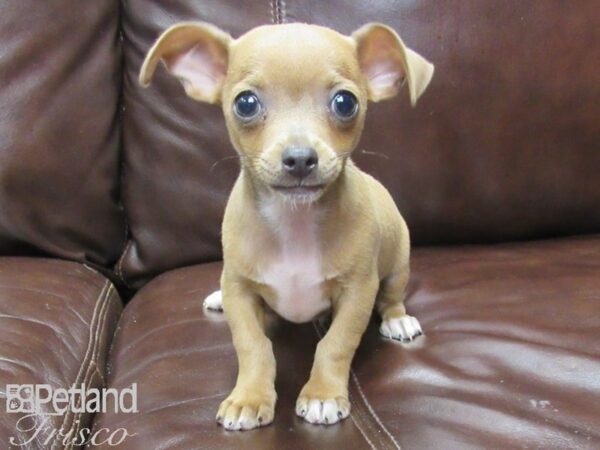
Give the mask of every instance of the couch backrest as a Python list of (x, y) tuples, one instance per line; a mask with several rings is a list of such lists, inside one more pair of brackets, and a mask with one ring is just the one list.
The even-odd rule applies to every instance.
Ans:
[(42, 254), (62, 257), (109, 267), (117, 260), (125, 242), (125, 223), (118, 202), (119, 189), (118, 158), (118, 99), (120, 84), (120, 47), (118, 39), (119, 4), (117, 0), (88, 1), (74, 0), (21, 0), (3, 2), (0, 11), (0, 255)]
[(381, 21), (393, 26), (410, 46), (434, 62), (437, 68), (432, 84), (415, 109), (411, 109), (406, 96), (370, 107), (365, 133), (355, 158), (359, 165), (380, 179), (391, 191), (409, 225), (415, 244), (426, 244), (503, 241), (600, 230), (600, 12), (593, 1), (573, 1), (566, 7), (560, 0), (463, 2), (456, 0), (349, 2), (345, 1), (291, 0), (280, 2), (130, 0), (124, 4), (125, 93), (124, 144), (126, 167), (125, 201), (132, 236), (118, 270), (131, 284), (138, 285), (151, 274), (176, 266), (220, 258), (220, 222), (229, 189), (237, 173), (237, 161), (222, 159), (233, 154), (219, 109), (188, 100), (178, 82), (160, 68), (150, 89), (142, 90), (135, 80), (145, 53), (162, 30), (180, 20), (202, 20), (215, 23), (236, 36), (254, 26), (270, 22), (273, 16), (285, 15), (286, 20), (321, 24), (348, 33), (367, 21)]
[[(154, 274), (183, 265), (220, 258), (220, 225), (227, 195), (238, 171), (219, 108), (197, 103), (186, 97), (179, 83), (160, 68), (150, 89), (140, 89), (136, 78), (144, 55), (161, 30), (182, 19), (211, 21), (237, 36), (255, 26), (279, 20), (317, 23), (348, 33), (367, 21), (381, 21), (393, 26), (410, 46), (436, 64), (433, 82), (414, 110), (410, 108), (406, 93), (397, 99), (370, 106), (365, 133), (354, 160), (381, 180), (392, 193), (408, 223), (415, 244), (490, 242), (600, 231), (600, 10), (591, 1), (572, 1), (567, 8), (561, 0), (493, 0), (482, 2), (439, 0), (361, 2), (301, 0), (247, 2), (239, 0), (143, 0), (83, 2), (79, 0), (6, 2), (0, 22), (0, 254), (48, 254), (110, 267), (131, 286), (137, 287)], [(125, 245), (125, 224), (119, 202), (125, 203), (129, 239)], [(119, 177), (119, 149), (123, 158), (122, 186)], [(123, 128), (123, 142), (119, 147), (119, 123)], [(123, 56), (118, 36), (121, 19)], [(125, 111), (120, 119), (118, 102)]]

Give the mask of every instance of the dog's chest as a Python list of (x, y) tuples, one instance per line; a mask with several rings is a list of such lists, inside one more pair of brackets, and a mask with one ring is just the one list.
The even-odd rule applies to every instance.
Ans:
[(309, 209), (300, 208), (288, 211), (289, 206), (273, 206), (267, 212), (269, 220), (274, 227), (277, 244), (267, 259), (268, 263), (261, 269), (261, 277), (264, 284), (268, 286), (271, 294), (266, 296), (265, 300), (273, 310), (285, 319), (295, 322), (307, 322), (330, 307), (330, 303), (326, 296), (323, 288), (324, 280), (322, 269), (322, 248), (318, 239), (315, 213)]

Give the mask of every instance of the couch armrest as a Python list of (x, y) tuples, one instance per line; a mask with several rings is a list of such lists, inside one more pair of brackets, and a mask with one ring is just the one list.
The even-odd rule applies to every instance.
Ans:
[[(53, 415), (53, 406), (43, 403), (38, 411), (28, 412), (32, 404), (14, 398), (15, 390), (7, 388), (9, 384), (38, 386), (44, 384), (53, 389), (62, 388), (68, 389), (74, 386), (99, 387), (104, 384), (106, 357), (122, 306), (118, 295), (110, 281), (95, 271), (81, 264), (54, 260), (26, 258), (0, 258), (0, 409), (0, 448), (57, 449), (77, 447), (70, 438), (63, 442), (65, 436), (78, 436), (81, 429), (89, 426), (91, 415), (70, 410), (64, 413)], [(24, 390), (19, 390), (18, 395), (25, 399)]]

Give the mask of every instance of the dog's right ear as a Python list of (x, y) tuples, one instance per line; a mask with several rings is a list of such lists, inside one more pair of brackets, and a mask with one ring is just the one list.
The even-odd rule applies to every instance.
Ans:
[(161, 59), (169, 71), (180, 80), (188, 96), (196, 100), (212, 103), (219, 103), (223, 84), (227, 70), (229, 46), (233, 38), (227, 33), (212, 25), (201, 22), (183, 22), (175, 25), (167, 29), (158, 39), (147, 54), (139, 75), (139, 83), (146, 88), (149, 84), (158, 63)]

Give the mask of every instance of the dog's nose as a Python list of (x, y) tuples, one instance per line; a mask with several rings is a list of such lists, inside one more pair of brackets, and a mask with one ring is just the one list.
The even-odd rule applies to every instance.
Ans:
[(282, 164), (285, 171), (297, 178), (303, 178), (309, 175), (318, 165), (318, 156), (315, 150), (311, 148), (299, 147), (292, 147), (285, 150), (282, 155)]

